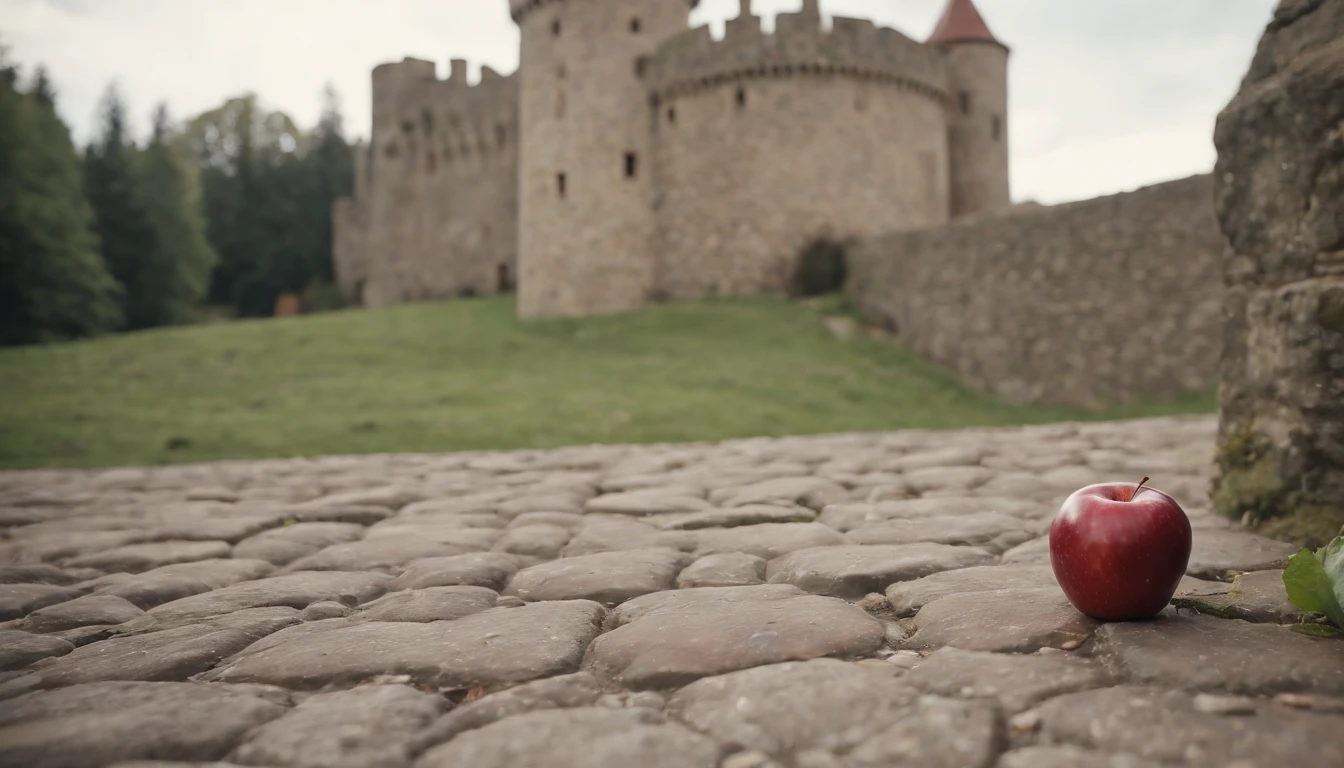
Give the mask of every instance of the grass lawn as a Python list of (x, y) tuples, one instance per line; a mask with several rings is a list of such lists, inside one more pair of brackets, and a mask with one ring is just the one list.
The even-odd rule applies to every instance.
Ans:
[(1092, 414), (1070, 409), (1013, 407), (959, 386), (952, 377), (892, 344), (864, 339), (837, 341), (825, 331), (819, 308), (777, 300), (721, 300), (665, 306), (617, 317), (520, 323), (509, 298), (490, 298), (149, 331), (65, 344), (0, 350), (0, 467), (101, 466), (344, 453), (545, 447), (598, 442), (696, 441), (746, 436), (1030, 423), (1063, 420), (1213, 411), (1213, 395)]

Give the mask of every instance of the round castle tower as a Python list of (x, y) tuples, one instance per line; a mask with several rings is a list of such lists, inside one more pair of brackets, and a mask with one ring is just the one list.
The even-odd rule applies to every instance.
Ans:
[(994, 36), (971, 0), (950, 0), (927, 44), (941, 50), (947, 61), (954, 103), (949, 119), (949, 142), (951, 162), (951, 209), (953, 217), (1003, 211), (1010, 207), (1007, 106), (1009, 49)]
[(728, 21), (723, 39), (715, 41), (704, 26), (668, 41), (652, 61), (646, 81), (660, 108), (655, 130), (658, 203), (656, 207), (655, 284), (661, 297), (681, 299), (707, 295), (781, 294), (790, 289), (800, 255), (813, 243), (875, 236), (899, 230), (943, 225), (949, 218), (949, 76), (945, 59), (937, 50), (864, 19), (833, 17), (831, 29), (824, 30), (818, 0), (805, 0), (801, 12), (777, 15), (774, 33), (767, 34), (750, 11), (750, 0), (740, 0), (740, 16)]
[(653, 208), (651, 111), (647, 89), (640, 79), (646, 62), (660, 44), (686, 29), (688, 12), (699, 0), (510, 0), (511, 14), (521, 31), (521, 60), (519, 204), (519, 313), (521, 317), (583, 315), (624, 311), (644, 305), (652, 285)]

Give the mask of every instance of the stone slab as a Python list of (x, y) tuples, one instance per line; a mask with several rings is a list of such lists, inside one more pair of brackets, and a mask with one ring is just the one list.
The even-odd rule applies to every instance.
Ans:
[(764, 583), (766, 571), (766, 561), (760, 557), (743, 553), (720, 553), (702, 557), (696, 560), (681, 571), (677, 578), (677, 588), (749, 586)]
[(982, 549), (938, 544), (919, 543), (900, 545), (837, 546), (796, 551), (771, 561), (766, 571), (770, 583), (791, 583), (810, 592), (854, 599), (870, 593), (880, 593), (893, 583), (922, 577), (932, 573), (975, 566), (993, 562), (993, 556)]
[(1052, 568), (1047, 564), (1007, 564), (969, 567), (939, 572), (917, 579), (895, 583), (886, 589), (886, 595), (896, 616), (911, 616), (928, 603), (948, 595), (972, 592), (996, 591), (1006, 589), (1022, 590), (1058, 586)]
[[(646, 596), (645, 603), (612, 618), (622, 624), (598, 637), (588, 649), (583, 666), (600, 680), (636, 689), (675, 687), (703, 677), (761, 665), (827, 656), (853, 657), (873, 653), (885, 640), (885, 627), (858, 608), (833, 598), (798, 594), (789, 586), (787, 591), (766, 592), (760, 587), (683, 590)], [(701, 593), (680, 598), (677, 593)]]
[(833, 659), (818, 659), (767, 665), (698, 680), (682, 688), (668, 701), (667, 714), (720, 743), (756, 750), (787, 763), (806, 750), (846, 752), (905, 716), (918, 697), (916, 690), (898, 680), (896, 667), (874, 668)]
[(370, 685), (337, 692), (315, 694), (281, 717), (264, 724), (249, 734), (246, 741), (234, 750), (231, 757), (240, 764), (257, 766), (280, 765), (296, 768), (403, 768), (412, 762), (415, 739), (437, 719), (448, 703), (443, 698), (403, 685)]
[(1109, 667), (1133, 682), (1156, 684), (1199, 691), (1253, 694), (1304, 692), (1344, 695), (1344, 641), (1333, 638), (1317, 638), (1295, 633), (1283, 627), (1196, 615), (1179, 615), (1169, 609), (1152, 621), (1106, 624), (1095, 632), (1095, 654)]
[(645, 709), (578, 708), (535, 712), (514, 716), (461, 735), (446, 744), (431, 750), (415, 763), (416, 768), (578, 768), (717, 768), (720, 749), (712, 741), (677, 724), (663, 722), (658, 714)]
[(611, 606), (641, 595), (673, 588), (679, 571), (691, 560), (687, 554), (671, 549), (640, 549), (563, 558), (523, 569), (514, 576), (504, 593), (527, 601), (587, 599)]
[(928, 603), (910, 620), (915, 632), (905, 641), (906, 648), (931, 649), (948, 646), (971, 650), (1019, 653), (1033, 652), (1043, 647), (1076, 648), (1088, 639), (1101, 623), (1077, 612), (1058, 587), (1049, 589), (1010, 590), (953, 594)]
[(143, 614), (143, 610), (124, 599), (113, 595), (87, 595), (34, 611), (19, 623), (17, 627), (26, 631), (40, 633), (52, 633), (92, 625), (114, 625), (129, 621)]
[(0, 710), (0, 764), (36, 768), (97, 768), (121, 761), (148, 759), (191, 762), (220, 760), (245, 732), (281, 716), (287, 708), (274, 697), (253, 689), (180, 683), (114, 682), (77, 685), (57, 690), (31, 693), (6, 702)]
[(503, 589), (518, 570), (518, 558), (512, 554), (497, 552), (484, 552), (442, 557), (421, 559), (408, 562), (388, 587), (393, 590), (414, 589), (443, 586), (478, 586), (498, 591)]
[(184, 681), (193, 675), (206, 671), (222, 660), (254, 643), (259, 639), (300, 621), (299, 612), (291, 608), (273, 607), (242, 610), (163, 631), (113, 637), (81, 646), (63, 657), (49, 660), (31, 667), (35, 677), (29, 685), (48, 688), (96, 682), (126, 680), (153, 681)]
[(487, 588), (471, 586), (447, 586), (394, 592), (364, 605), (359, 611), (358, 616), (366, 621), (395, 622), (417, 622), (448, 621), (494, 608), (498, 596), (496, 592)]
[(953, 698), (989, 698), (997, 701), (1006, 714), (1016, 714), (1054, 696), (1113, 684), (1116, 680), (1100, 664), (1065, 653), (1008, 654), (971, 651), (948, 647), (936, 651), (914, 665), (904, 681), (923, 692)]
[(1229, 715), (1198, 711), (1193, 694), (1159, 687), (1119, 686), (1064, 695), (1048, 701), (1038, 709), (1042, 736), (1055, 744), (1068, 744), (1105, 752), (1130, 754), (1146, 760), (1200, 767), (1253, 766), (1334, 765), (1344, 763), (1344, 740), (1339, 739), (1340, 717), (1298, 710), (1263, 701), (1253, 704), (1253, 714)]
[(1247, 532), (1209, 529), (1196, 529), (1193, 533), (1192, 550), (1186, 574), (1199, 578), (1229, 581), (1238, 573), (1283, 568), (1289, 558), (1300, 549), (1296, 546)]
[(596, 636), (604, 613), (600, 605), (587, 601), (533, 603), (519, 608), (497, 608), (455, 620), (424, 623), (373, 622), (350, 624), (348, 619), (332, 620), (330, 629), (307, 624), (276, 635), (238, 654), (202, 678), (210, 681), (262, 683), (303, 690), (352, 685), (381, 675), (404, 675), (416, 684), (465, 687), (516, 682), (576, 671), (588, 644)]

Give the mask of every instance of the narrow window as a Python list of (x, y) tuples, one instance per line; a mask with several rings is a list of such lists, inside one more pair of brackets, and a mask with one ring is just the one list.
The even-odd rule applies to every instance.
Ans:
[(625, 178), (635, 178), (637, 170), (637, 157), (635, 153), (626, 153), (624, 157), (625, 161)]
[(649, 61), (649, 57), (645, 56), (641, 56), (636, 59), (635, 64), (635, 72), (637, 77), (641, 77), (645, 74)]
[(745, 88), (739, 87), (736, 91), (735, 99), (737, 107), (742, 108), (746, 106), (746, 97)]
[(959, 107), (962, 113), (965, 114), (970, 114), (971, 108), (971, 97), (969, 92), (963, 91), (958, 94)]
[(434, 117), (432, 112), (428, 109), (423, 109), (421, 115), (422, 128), (425, 134), (432, 135), (434, 130)]
[(507, 133), (505, 127), (502, 125), (497, 125), (495, 128), (496, 139), (498, 146), (502, 148), (506, 145)]
[(1000, 116), (996, 115), (992, 117), (991, 128), (992, 139), (997, 142), (1001, 140), (1002, 126), (1002, 122)]
[(561, 33), (561, 22), (559, 19), (555, 19), (552, 24), (552, 32), (554, 37), (559, 37)]
[(667, 120), (669, 124), (675, 124), (676, 120), (676, 111), (674, 107), (669, 107), (667, 110)]
[(630, 30), (632, 34), (636, 34), (640, 33), (641, 29), (641, 23), (639, 17), (635, 17), (630, 20)]
[(566, 197), (567, 191), (567, 178), (565, 173), (559, 173), (556, 178), (558, 194), (562, 199)]

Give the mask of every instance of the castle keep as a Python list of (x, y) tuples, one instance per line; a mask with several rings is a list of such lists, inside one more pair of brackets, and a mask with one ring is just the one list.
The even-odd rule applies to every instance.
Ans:
[(653, 300), (786, 292), (800, 253), (811, 244), (940, 226), (957, 217), (1008, 209), (1007, 48), (996, 40), (970, 0), (951, 0), (931, 37), (923, 43), (865, 20), (835, 17), (826, 29), (816, 0), (805, 0), (800, 13), (778, 15), (773, 33), (765, 33), (746, 0), (720, 40), (712, 40), (707, 26), (687, 31), (687, 16), (698, 0), (510, 0), (511, 15), (521, 30), (520, 70), (505, 78), (484, 67), (478, 85), (466, 83), (466, 62), (454, 59), (448, 79), (438, 80), (433, 62), (414, 59), (378, 66), (373, 73), (373, 122), (370, 143), (358, 154), (355, 197), (337, 203), (334, 258), (339, 282), (348, 299), (369, 306), (517, 288), (520, 316), (572, 316), (631, 310)]

